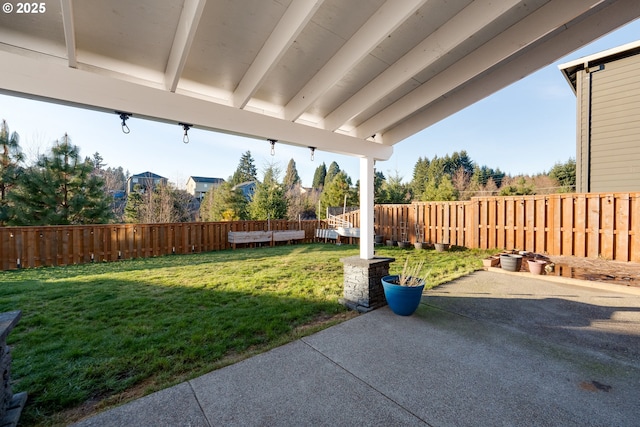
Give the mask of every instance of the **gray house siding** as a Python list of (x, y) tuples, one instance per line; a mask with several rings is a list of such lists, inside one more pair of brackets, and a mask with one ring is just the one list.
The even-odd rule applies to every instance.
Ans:
[(636, 47), (633, 51), (625, 52), (618, 51), (612, 56), (604, 55), (600, 58), (591, 58), (584, 66), (573, 64), (565, 69), (571, 83), (571, 72), (575, 73), (574, 86), (577, 98), (576, 192), (623, 192), (640, 190), (640, 72), (640, 53)]
[(620, 191), (636, 191), (640, 189), (640, 76), (637, 71), (640, 64), (640, 54), (605, 64), (605, 69), (592, 74), (593, 82), (591, 130), (591, 180), (590, 191), (595, 192)]
[(588, 102), (590, 82), (590, 75), (584, 71), (580, 71), (576, 80), (577, 106), (577, 131), (576, 164), (576, 192), (589, 192), (589, 153), (588, 149), (589, 145), (589, 117), (590, 113), (589, 108), (590, 103)]

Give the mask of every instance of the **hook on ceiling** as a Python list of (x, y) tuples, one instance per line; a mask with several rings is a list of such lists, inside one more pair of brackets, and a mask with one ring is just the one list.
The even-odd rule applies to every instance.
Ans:
[(271, 156), (274, 156), (275, 154), (275, 145), (277, 141), (278, 140), (272, 139), (268, 139), (268, 141), (271, 145), (271, 149), (270, 152)]
[(181, 123), (178, 124), (183, 127), (184, 132), (183, 139), (183, 143), (187, 144), (189, 143), (189, 139), (188, 132), (192, 127), (193, 125), (181, 122)]
[(130, 130), (126, 122), (132, 115), (133, 114), (119, 111), (115, 111), (115, 113), (119, 115), (120, 119), (122, 120), (121, 125), (123, 133), (128, 134), (130, 133)]

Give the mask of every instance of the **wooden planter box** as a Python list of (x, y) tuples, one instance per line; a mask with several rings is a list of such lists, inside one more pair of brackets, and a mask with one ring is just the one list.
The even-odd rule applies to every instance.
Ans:
[(496, 267), (498, 266), (500, 261), (499, 258), (500, 257), (493, 256), (491, 257), (490, 257), (483, 259), (483, 267)]

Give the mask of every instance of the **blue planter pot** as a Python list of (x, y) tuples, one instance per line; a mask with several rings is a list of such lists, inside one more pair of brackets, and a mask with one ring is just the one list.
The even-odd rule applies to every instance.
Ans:
[(389, 276), (385, 276), (381, 279), (386, 299), (389, 306), (396, 315), (409, 316), (415, 312), (420, 303), (424, 286), (424, 282), (422, 285), (413, 287), (407, 286), (402, 286), (392, 283), (398, 279), (398, 275), (393, 275)]

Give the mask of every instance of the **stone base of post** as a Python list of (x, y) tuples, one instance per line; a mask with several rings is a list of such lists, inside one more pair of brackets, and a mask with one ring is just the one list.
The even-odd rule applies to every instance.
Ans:
[(340, 260), (344, 265), (344, 289), (343, 298), (338, 301), (349, 309), (364, 313), (383, 306), (387, 305), (381, 281), (381, 278), (389, 274), (389, 267), (390, 263), (396, 260), (393, 258), (383, 258), (363, 259), (357, 256), (344, 258)]

